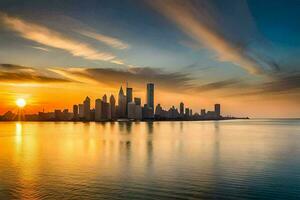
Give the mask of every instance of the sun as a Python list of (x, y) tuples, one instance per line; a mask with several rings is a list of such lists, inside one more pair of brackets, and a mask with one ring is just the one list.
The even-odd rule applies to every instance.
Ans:
[(26, 102), (25, 99), (21, 98), (20, 98), (16, 100), (16, 105), (20, 108), (22, 108), (26, 106)]

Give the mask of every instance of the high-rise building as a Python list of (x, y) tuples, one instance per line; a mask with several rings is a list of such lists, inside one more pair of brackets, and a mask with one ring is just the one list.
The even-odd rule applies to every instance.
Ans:
[(153, 119), (154, 115), (154, 113), (153, 108), (150, 107), (146, 104), (144, 104), (144, 107), (142, 109), (142, 115), (143, 119)]
[(135, 104), (141, 106), (141, 98), (139, 98), (135, 97), (134, 100)]
[(102, 101), (102, 112), (101, 117), (102, 115), (102, 120), (109, 120), (111, 118), (110, 109), (110, 104), (107, 102)]
[(189, 116), (193, 116), (192, 108), (191, 110), (190, 108), (190, 112)]
[(102, 103), (101, 99), (96, 99), (95, 102), (95, 121), (101, 121), (102, 117)]
[(190, 113), (190, 112), (189, 108), (185, 108), (185, 116), (188, 117), (189, 117)]
[(78, 120), (79, 118), (79, 114), (78, 105), (73, 105), (73, 120)]
[(183, 116), (184, 114), (184, 103), (182, 101), (180, 104), (180, 115)]
[(134, 102), (130, 102), (129, 104), (128, 102), (128, 119), (136, 119), (136, 106)]
[(81, 118), (81, 120), (84, 116), (84, 105), (83, 104), (79, 104), (78, 106), (79, 112), (79, 118)]
[(132, 88), (129, 88), (127, 84), (126, 91), (126, 115), (128, 115), (128, 103), (131, 103), (133, 99), (132, 98), (132, 90), (133, 92)]
[(215, 113), (218, 117), (221, 116), (221, 105), (219, 104), (215, 104)]
[(84, 110), (84, 120), (89, 121), (90, 121), (90, 114), (91, 116), (90, 111), (90, 98), (87, 96), (83, 103), (84, 107), (83, 112)]
[(111, 113), (110, 111), (111, 115), (111, 119), (114, 120), (116, 119), (116, 110), (115, 99), (113, 95), (111, 95), (110, 98), (110, 105)]
[(106, 103), (107, 103), (107, 95), (105, 93), (102, 98), (102, 101)]
[(153, 109), (154, 111), (154, 84), (152, 83), (148, 83), (147, 86), (147, 105), (148, 107)]
[(142, 120), (142, 107), (140, 105), (136, 105), (135, 109), (136, 108), (135, 114), (136, 116), (136, 120)]
[(126, 106), (127, 102), (126, 95), (125, 97), (122, 87), (122, 85), (119, 92), (118, 101), (118, 117), (121, 118), (125, 118), (126, 116)]
[(133, 89), (132, 88), (128, 88), (127, 86), (126, 91), (127, 103), (128, 103), (132, 102), (133, 98)]

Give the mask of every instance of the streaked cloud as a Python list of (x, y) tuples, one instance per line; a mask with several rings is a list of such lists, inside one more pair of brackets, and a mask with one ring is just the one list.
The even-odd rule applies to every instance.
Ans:
[(85, 30), (78, 30), (78, 33), (87, 37), (94, 39), (111, 47), (118, 49), (125, 49), (129, 48), (129, 45), (122, 41), (116, 38), (108, 36), (94, 32)]
[(20, 34), (20, 36), (24, 38), (38, 43), (44, 45), (55, 48), (61, 49), (68, 52), (74, 56), (81, 57), (85, 59), (91, 60), (108, 61), (112, 60), (116, 57), (110, 53), (100, 51), (92, 47), (88, 44), (69, 37), (54, 30), (52, 30), (44, 26), (29, 22), (16, 17), (12, 17), (2, 13), (0, 13), (0, 19), (6, 27)]
[(17, 65), (9, 64), (0, 64), (0, 82), (3, 83), (51, 83), (66, 82), (70, 82), (72, 81), (64, 77), (60, 77), (46, 70), (37, 69), (37, 68), (21, 66)]
[(45, 52), (49, 52), (51, 51), (47, 48), (38, 46), (33, 46), (31, 47), (38, 50), (47, 51)]
[(140, 67), (132, 67), (127, 69), (107, 68), (59, 67), (43, 68), (31, 67), (9, 64), (0, 64), (0, 83), (38, 83), (40, 84), (47, 83), (51, 84), (60, 82), (65, 83), (77, 83), (88, 86), (102, 86), (112, 88), (118, 88), (122, 84), (129, 82), (131, 86), (138, 90), (142, 90), (147, 82), (153, 82), (159, 86), (160, 90), (168, 92), (173, 92), (185, 94), (192, 94), (197, 95), (207, 93), (212, 93), (220, 97), (249, 97), (253, 96), (268, 97), (276, 95), (286, 95), (295, 99), (299, 99), (300, 83), (300, 73), (296, 72), (292, 74), (286, 73), (277, 73), (270, 75), (269, 79), (259, 83), (255, 82), (246, 82), (248, 81), (235, 78), (214, 81), (200, 82), (191, 77), (190, 74), (182, 72), (169, 72), (160, 68)]
[[(246, 49), (247, 41), (240, 42), (239, 40), (235, 41), (239, 36), (235, 38), (227, 38), (221, 29), (223, 28), (222, 25), (218, 24), (217, 19), (222, 22), (222, 16), (213, 16), (217, 13), (212, 5), (212, 1), (192, 1), (188, 0), (184, 1), (178, 0), (150, 0), (149, 4), (166, 17), (178, 26), (181, 30), (200, 44), (214, 51), (217, 55), (218, 60), (224, 62), (230, 62), (246, 70), (252, 74), (259, 74), (264, 72), (266, 67), (272, 68), (268, 62), (257, 56), (255, 52), (248, 52)], [(241, 33), (249, 31), (252, 26), (250, 17), (246, 15), (247, 19), (243, 25), (243, 28), (237, 26), (237, 28), (246, 30), (238, 30)], [(235, 5), (240, 5), (245, 1), (235, 1)], [(231, 24), (226, 27), (232, 27), (232, 24)], [(239, 15), (243, 12), (239, 11)], [(237, 22), (240, 19), (236, 19)]]

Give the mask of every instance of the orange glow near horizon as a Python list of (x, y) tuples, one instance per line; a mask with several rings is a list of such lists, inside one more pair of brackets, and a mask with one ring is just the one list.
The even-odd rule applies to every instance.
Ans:
[[(32, 114), (45, 110), (45, 112), (52, 112), (56, 109), (68, 109), (72, 112), (72, 105), (82, 103), (86, 96), (91, 97), (91, 106), (93, 109), (95, 98), (101, 98), (105, 94), (109, 95), (114, 94), (117, 103), (119, 86), (105, 87), (101, 85), (74, 83), (57, 83), (55, 84), (36, 84), (35, 86), (13, 85), (0, 85), (0, 115), (1, 115), (8, 111), (16, 112), (16, 99), (23, 98), (26, 102), (26, 107), (24, 110), (26, 114)], [(297, 117), (300, 112), (297, 102), (294, 102), (286, 98), (271, 98), (267, 99), (260, 96), (252, 96), (251, 98), (242, 96), (228, 97), (222, 97), (222, 92), (205, 92), (192, 94), (184, 93), (179, 93), (161, 88), (159, 84), (155, 84), (155, 105), (159, 103), (166, 109), (167, 109), (173, 105), (178, 108), (181, 101), (184, 102), (186, 107), (192, 108), (194, 113), (199, 112), (201, 108), (205, 108), (207, 110), (213, 110), (213, 105), (216, 103), (221, 103), (222, 107), (221, 111), (224, 116), (229, 115), (238, 116), (261, 117)], [(140, 97), (142, 100), (142, 104), (146, 103), (146, 85), (134, 85), (132, 84), (134, 97)]]

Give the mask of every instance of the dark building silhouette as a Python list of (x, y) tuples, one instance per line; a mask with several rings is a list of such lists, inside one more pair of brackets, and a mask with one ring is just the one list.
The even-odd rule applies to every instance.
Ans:
[(122, 85), (119, 92), (118, 101), (118, 117), (121, 118), (126, 118), (126, 110), (127, 100), (126, 95), (125, 97), (122, 87)]
[(141, 106), (141, 98), (139, 98), (135, 97), (134, 100), (135, 104), (139, 106)]
[(101, 121), (102, 117), (102, 100), (100, 99), (96, 99), (95, 102), (95, 121)]
[(220, 104), (215, 104), (215, 113), (218, 117), (221, 116), (221, 108)]
[(182, 101), (180, 104), (180, 115), (183, 116), (184, 114), (184, 103)]
[(152, 83), (148, 83), (147, 86), (147, 106), (150, 108), (154, 109), (154, 84)]
[(201, 116), (205, 116), (206, 114), (206, 110), (205, 109), (201, 109)]
[(90, 121), (91, 114), (90, 113), (90, 98), (87, 96), (83, 103), (84, 108), (83, 106), (83, 108), (84, 120), (89, 121)]
[(185, 108), (185, 117), (189, 117), (190, 113), (190, 112), (189, 108)]
[(73, 105), (73, 120), (78, 120), (79, 118), (79, 110), (78, 105)]
[(117, 118), (116, 115), (116, 110), (115, 99), (113, 95), (111, 95), (110, 98), (110, 103), (111, 115), (111, 119), (114, 120)]

